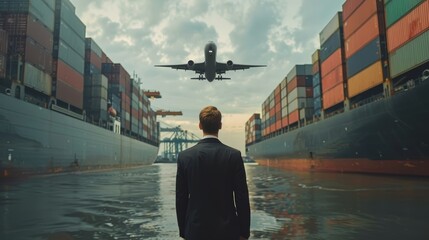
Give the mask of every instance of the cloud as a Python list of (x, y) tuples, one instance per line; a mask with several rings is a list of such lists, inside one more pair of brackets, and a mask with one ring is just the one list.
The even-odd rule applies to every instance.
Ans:
[[(208, 105), (217, 105), (226, 116), (224, 126), (221, 137), (234, 147), (244, 151), (244, 122), (255, 112), (260, 112), (262, 103), (295, 64), (309, 63), (318, 41), (318, 34), (340, 8), (344, 0), (319, 1), (315, 0), (266, 0), (258, 1), (236, 0), (203, 1), (197, 0), (165, 0), (161, 1), (143, 0), (71, 0), (76, 7), (78, 15), (87, 26), (87, 36), (92, 37), (113, 61), (121, 63), (131, 75), (134, 71), (142, 80), (144, 89), (159, 90), (164, 98), (152, 102), (153, 109), (181, 110), (185, 116), (178, 117), (158, 118), (161, 122), (171, 121), (199, 134), (198, 123), (198, 114), (200, 109)], [(177, 71), (165, 68), (154, 68), (154, 64), (181, 64), (192, 58), (195, 62), (203, 61), (203, 47), (210, 39), (218, 44), (218, 61), (224, 62), (230, 59), (235, 63), (252, 64), (267, 64), (268, 68), (257, 68), (244, 71), (230, 72), (225, 76), (233, 78), (229, 81), (217, 81), (213, 82), (189, 80), (196, 75), (189, 71)]]

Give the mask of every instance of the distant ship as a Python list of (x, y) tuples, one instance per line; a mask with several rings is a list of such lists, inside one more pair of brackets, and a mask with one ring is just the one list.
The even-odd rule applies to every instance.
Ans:
[(312, 64), (296, 66), (262, 105), (262, 113), (253, 115), (246, 124), (246, 153), (260, 164), (292, 170), (367, 173), (420, 176), (429, 176), (429, 16), (429, 1), (388, 1), (384, 3), (375, 0), (361, 1), (347, 0), (343, 6), (343, 12), (338, 12), (320, 34), (321, 48), (312, 55)]

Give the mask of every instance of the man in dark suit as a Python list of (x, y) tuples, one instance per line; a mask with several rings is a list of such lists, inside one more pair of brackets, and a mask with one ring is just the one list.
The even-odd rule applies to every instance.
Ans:
[(248, 239), (250, 234), (250, 211), (248, 191), (244, 166), (240, 151), (223, 144), (218, 140), (218, 133), (221, 128), (221, 112), (215, 107), (209, 106), (201, 110), (199, 117), (200, 121), (199, 128), (203, 130), (203, 139), (196, 145), (180, 153), (178, 157), (176, 183), (176, 208), (180, 237), (190, 240), (230, 240)]

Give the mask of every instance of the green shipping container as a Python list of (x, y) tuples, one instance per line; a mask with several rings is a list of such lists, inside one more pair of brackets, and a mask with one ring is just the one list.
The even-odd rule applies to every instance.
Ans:
[(69, 0), (62, 0), (60, 4), (61, 10), (61, 20), (65, 22), (80, 38), (85, 39), (85, 35), (86, 27), (75, 13), (75, 8), (71, 3)]
[(426, 0), (385, 0), (385, 8), (386, 22), (386, 26), (389, 27), (421, 3), (425, 1)]
[(390, 66), (390, 73), (392, 78), (394, 78), (401, 74), (411, 70), (429, 61), (429, 31), (427, 31), (421, 35), (395, 51), (389, 54)]
[(0, 12), (15, 13), (31, 13), (37, 19), (50, 29), (52, 32), (54, 29), (54, 11), (52, 7), (53, 3), (53, 0), (44, 0), (46, 1), (38, 0), (0, 0)]
[(85, 39), (81, 36), (80, 36), (74, 31), (70, 28), (70, 26), (63, 21), (61, 21), (60, 34), (60, 39), (67, 44), (77, 53), (84, 58), (85, 54)]

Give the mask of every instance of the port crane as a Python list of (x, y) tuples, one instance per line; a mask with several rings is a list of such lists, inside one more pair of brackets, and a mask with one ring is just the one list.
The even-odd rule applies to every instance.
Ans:
[(147, 90), (148, 91), (144, 91), (144, 93), (148, 98), (152, 99), (157, 98), (157, 99), (162, 98), (162, 97), (159, 91), (155, 91)]
[(157, 116), (163, 116), (161, 117), (172, 116), (183, 116), (182, 111), (176, 111), (164, 110), (160, 109), (162, 110), (158, 110), (155, 112)]
[(167, 127), (161, 127), (160, 130), (161, 133), (171, 133), (171, 136), (161, 139), (160, 143), (163, 144), (163, 149), (164, 151), (161, 157), (156, 162), (176, 162), (177, 160), (178, 153), (188, 148), (190, 144), (197, 143), (200, 139), (199, 137), (192, 133), (182, 129), (181, 126), (172, 127), (171, 126)]

